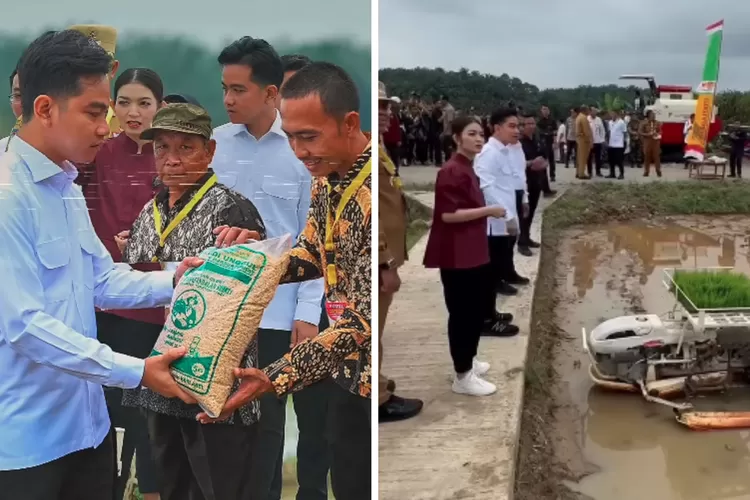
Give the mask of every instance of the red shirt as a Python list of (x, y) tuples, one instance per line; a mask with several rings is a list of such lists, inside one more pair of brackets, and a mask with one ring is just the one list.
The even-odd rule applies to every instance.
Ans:
[(383, 143), (389, 146), (393, 145), (394, 146), (401, 142), (402, 138), (401, 136), (402, 132), (400, 126), (400, 121), (397, 114), (393, 113), (391, 117), (389, 126), (387, 130), (383, 134)]
[[(93, 164), (82, 167), (77, 181), (82, 188), (94, 229), (115, 262), (122, 262), (122, 257), (113, 237), (123, 230), (129, 230), (143, 208), (155, 195), (156, 173), (152, 144), (145, 144), (139, 154), (137, 144), (125, 134), (121, 133), (104, 144), (98, 152)], [(165, 313), (163, 308), (135, 310), (107, 310), (107, 312), (123, 317), (155, 324), (164, 324)], [(138, 264), (131, 267), (146, 271), (160, 269), (160, 264)]]
[(465, 269), (478, 267), (489, 263), (489, 254), (486, 217), (467, 222), (448, 224), (441, 219), (444, 213), (453, 213), (460, 209), (471, 209), (484, 207), (485, 203), (478, 179), (473, 169), (472, 161), (457, 152), (439, 170), (435, 186), (435, 201), (432, 225), (423, 262), (426, 268)]

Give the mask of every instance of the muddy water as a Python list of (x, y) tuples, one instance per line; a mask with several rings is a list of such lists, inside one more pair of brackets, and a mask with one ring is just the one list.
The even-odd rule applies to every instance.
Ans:
[[(704, 218), (678, 218), (656, 223), (612, 226), (572, 233), (565, 240), (559, 263), (560, 303), (557, 312), (559, 324), (572, 338), (559, 347), (555, 362), (561, 374), (561, 386), (555, 391), (560, 397), (555, 433), (557, 454), (569, 467), (577, 480), (568, 485), (585, 496), (598, 500), (679, 500), (750, 499), (750, 431), (718, 431), (701, 433), (688, 430), (676, 423), (670, 409), (645, 402), (636, 395), (605, 393), (592, 387), (588, 374), (588, 361), (581, 348), (581, 327), (592, 328), (603, 320), (619, 315), (643, 312), (662, 314), (671, 310), (673, 302), (662, 284), (662, 270), (667, 267), (733, 266), (738, 270), (750, 275), (750, 253), (747, 248), (750, 220), (739, 218), (708, 219)], [(729, 397), (725, 395), (701, 399), (696, 405), (701, 409), (750, 409), (749, 389)]]

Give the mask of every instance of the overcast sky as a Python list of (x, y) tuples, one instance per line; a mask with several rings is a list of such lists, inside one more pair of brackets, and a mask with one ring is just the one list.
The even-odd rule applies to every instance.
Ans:
[(371, 10), (370, 1), (332, 0), (311, 1), (307, 0), (281, 0), (269, 1), (247, 0), (222, 0), (205, 2), (178, 0), (134, 0), (118, 1), (96, 0), (74, 0), (47, 2), (42, 10), (38, 1), (12, 1), (12, 22), (4, 23), (3, 30), (27, 33), (70, 22), (80, 23), (91, 22), (113, 25), (126, 34), (132, 30), (143, 32), (192, 35), (211, 45), (218, 46), (226, 40), (248, 35), (273, 41), (288, 40), (292, 42), (341, 37), (354, 38), (369, 45), (371, 30), (370, 26)]
[(454, 0), (379, 0), (379, 54), (381, 67), (439, 67), (456, 70), (462, 67), (498, 75), (506, 73), (543, 88), (615, 83), (622, 73), (653, 73), (658, 83), (698, 86), (707, 47), (705, 27), (722, 18), (726, 19), (719, 89), (750, 89), (750, 0), (537, 0), (484, 1), (462, 2)]

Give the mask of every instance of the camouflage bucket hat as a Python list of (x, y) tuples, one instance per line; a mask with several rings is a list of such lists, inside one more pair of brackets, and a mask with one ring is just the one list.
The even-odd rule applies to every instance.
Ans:
[(198, 135), (210, 140), (212, 133), (211, 119), (207, 111), (201, 107), (193, 104), (185, 103), (176, 103), (170, 104), (160, 109), (156, 114), (150, 128), (142, 132), (140, 138), (144, 140), (153, 140), (156, 132), (160, 130), (174, 132), (178, 132), (187, 134)]

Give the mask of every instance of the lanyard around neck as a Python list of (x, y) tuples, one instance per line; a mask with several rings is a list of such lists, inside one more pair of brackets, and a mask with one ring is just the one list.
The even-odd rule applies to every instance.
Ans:
[[(214, 173), (208, 180), (196, 193), (190, 201), (178, 213), (162, 232), (162, 216), (155, 197), (153, 201), (154, 223), (156, 232), (159, 238), (159, 249), (163, 248), (167, 238), (180, 223), (186, 218), (205, 195), (210, 188), (217, 182), (217, 178)], [(157, 263), (158, 259), (155, 255), (151, 260)]]
[(330, 199), (330, 183), (328, 187), (328, 191), (326, 213), (325, 241), (326, 261), (326, 276), (329, 287), (336, 287), (337, 281), (335, 255), (335, 248), (333, 242), (333, 230), (334, 226), (339, 219), (344, 209), (349, 201), (364, 183), (366, 179), (371, 173), (371, 157), (352, 182), (345, 190), (333, 214)]

